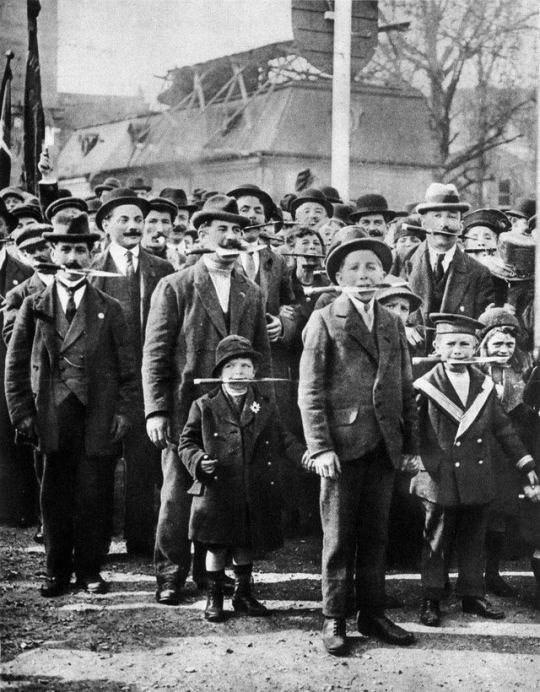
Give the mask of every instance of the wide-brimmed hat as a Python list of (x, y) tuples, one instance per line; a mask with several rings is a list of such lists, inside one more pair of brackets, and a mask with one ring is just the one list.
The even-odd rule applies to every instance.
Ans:
[(388, 204), (386, 199), (383, 195), (376, 193), (371, 193), (360, 196), (356, 202), (356, 207), (351, 215), (351, 220), (354, 222), (365, 216), (377, 214), (381, 214), (387, 223), (396, 217), (396, 212), (388, 208)]
[(392, 253), (389, 247), (383, 242), (374, 238), (367, 237), (365, 231), (358, 227), (353, 226), (339, 229), (336, 233), (327, 255), (326, 264), (326, 272), (332, 283), (336, 284), (336, 275), (346, 255), (356, 250), (371, 250), (377, 255), (381, 262), (385, 273), (388, 273), (392, 264)]
[(94, 187), (94, 191), (95, 195), (99, 197), (103, 192), (109, 191), (116, 188), (120, 188), (121, 184), (120, 180), (114, 177), (107, 177), (103, 182), (99, 184)]
[(149, 211), (153, 210), (162, 212), (170, 214), (172, 223), (176, 217), (178, 211), (178, 207), (169, 199), (161, 197), (157, 197), (147, 201), (149, 201)]
[(435, 183), (431, 183), (426, 190), (424, 201), (418, 204), (416, 209), (417, 213), (422, 214), (429, 211), (446, 210), (465, 212), (470, 209), (470, 204), (461, 201), (456, 186), (452, 184)]
[(322, 187), (321, 185), (320, 190), (331, 203), (336, 204), (343, 204), (343, 201), (337, 189), (334, 187), (327, 185)]
[(497, 209), (483, 208), (465, 214), (462, 219), (463, 227), (463, 237), (472, 228), (478, 226), (485, 226), (494, 232), (497, 236), (504, 232), (511, 231), (512, 225), (507, 216), (501, 211)]
[(45, 217), (47, 221), (51, 222), (53, 217), (61, 211), (65, 210), (67, 208), (74, 208), (82, 212), (88, 212), (88, 204), (81, 198), (70, 196), (64, 196), (66, 197), (61, 197), (55, 200), (50, 204), (48, 206), (45, 211)]
[(24, 191), (17, 187), (12, 186), (8, 186), (0, 190), (0, 197), (3, 201), (7, 197), (11, 196), (17, 198), (21, 203), (25, 203), (26, 197)]
[(236, 198), (220, 194), (216, 194), (205, 201), (202, 209), (194, 214), (191, 221), (195, 229), (198, 229), (203, 223), (215, 220), (221, 220), (239, 225), (243, 228), (251, 224), (249, 218), (239, 215)]
[(5, 204), (4, 199), (0, 197), (0, 217), (3, 218), (7, 226), (8, 234), (16, 228), (18, 224), (18, 220), (16, 216), (11, 213), (7, 208)]
[(18, 220), (23, 217), (27, 217), (35, 219), (38, 223), (42, 223), (43, 219), (39, 205), (31, 203), (24, 204), (20, 204), (14, 207), (10, 212), (12, 216), (16, 217), (18, 224)]
[(477, 320), (468, 316), (455, 313), (430, 313), (428, 318), (435, 324), (436, 334), (453, 333), (457, 333), (470, 334), (476, 336), (477, 331), (483, 327), (483, 324)]
[(143, 177), (139, 176), (133, 176), (128, 178), (126, 185), (127, 188), (131, 190), (143, 190), (148, 192), (153, 188)]
[(197, 210), (198, 208), (197, 204), (189, 203), (185, 192), (183, 189), (179, 188), (166, 187), (160, 191), (159, 197), (171, 200), (176, 205), (179, 210), (187, 210), (190, 214)]
[(383, 303), (388, 299), (396, 297), (401, 297), (407, 299), (410, 305), (410, 313), (415, 312), (422, 304), (422, 298), (412, 291), (409, 285), (389, 286), (378, 290), (375, 294), (375, 299)]
[(494, 307), (486, 310), (478, 317), (478, 321), (484, 326), (479, 329), (479, 335), (482, 340), (492, 329), (503, 327), (512, 328), (516, 333), (520, 332), (520, 324), (517, 318), (512, 314), (503, 308), (499, 307)]
[(499, 235), (497, 256), (491, 259), (487, 265), (492, 274), (511, 283), (532, 280), (535, 273), (535, 241), (530, 235), (512, 230)]
[(313, 188), (309, 188), (298, 193), (298, 196), (289, 203), (289, 211), (295, 220), (297, 210), (302, 204), (310, 202), (313, 203), (317, 203), (323, 206), (327, 213), (328, 217), (332, 217), (333, 213), (333, 205), (319, 189)]
[(526, 219), (527, 220), (536, 214), (536, 202), (535, 198), (523, 197), (516, 200), (516, 203), (509, 209), (505, 212), (508, 216), (512, 216)]
[(243, 196), (253, 196), (260, 200), (265, 210), (265, 218), (269, 219), (272, 215), (274, 211), (275, 205), (272, 197), (258, 186), (254, 184), (247, 183), (236, 187), (227, 193), (228, 196), (233, 197), (237, 200)]
[(43, 233), (43, 238), (51, 242), (68, 242), (72, 243), (83, 242), (94, 242), (101, 239), (101, 234), (96, 232), (90, 232), (88, 216), (84, 211), (74, 216), (61, 212), (54, 217), (52, 224), (53, 231)]
[(33, 246), (38, 245), (46, 240), (43, 236), (44, 233), (52, 232), (52, 225), (40, 223), (35, 225), (26, 227), (20, 231), (15, 239), (15, 244), (19, 250), (25, 250)]
[(124, 205), (136, 205), (145, 217), (150, 209), (148, 201), (137, 196), (133, 190), (126, 188), (115, 188), (111, 190), (104, 192), (102, 198), (102, 204), (96, 214), (95, 222), (98, 228), (103, 230), (102, 223), (105, 217), (116, 207)]
[(420, 240), (424, 240), (426, 234), (425, 230), (421, 225), (420, 217), (417, 215), (411, 215), (400, 218), (396, 223), (394, 230), (394, 242), (402, 237), (413, 236), (417, 236)]
[(252, 344), (247, 338), (237, 335), (229, 335), (220, 341), (216, 349), (215, 364), (212, 375), (214, 377), (218, 377), (223, 366), (229, 361), (235, 358), (249, 358), (253, 360), (255, 367), (262, 359), (261, 354), (253, 348)]

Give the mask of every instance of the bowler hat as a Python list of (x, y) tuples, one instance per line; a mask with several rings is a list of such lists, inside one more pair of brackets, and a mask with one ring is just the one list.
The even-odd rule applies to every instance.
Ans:
[(4, 219), (9, 233), (15, 229), (18, 224), (18, 220), (16, 216), (10, 212), (8, 210), (2, 197), (0, 197), (0, 217)]
[(504, 279), (511, 283), (531, 280), (534, 276), (535, 268), (535, 241), (530, 235), (512, 230), (511, 231), (500, 234), (498, 244), (498, 256), (492, 258), (488, 265), (489, 269), (494, 275)]
[(139, 176), (133, 176), (128, 178), (127, 182), (126, 187), (131, 190), (144, 190), (148, 192), (153, 188), (143, 177)]
[(246, 183), (235, 188), (227, 193), (228, 196), (233, 197), (237, 200), (243, 196), (252, 196), (257, 198), (263, 205), (265, 212), (265, 219), (269, 219), (274, 211), (275, 205), (270, 195), (263, 190), (258, 186), (254, 184)]
[(358, 227), (350, 226), (338, 230), (335, 235), (332, 244), (329, 249), (326, 261), (326, 272), (332, 283), (336, 284), (336, 274), (339, 270), (344, 258), (351, 252), (357, 250), (370, 250), (374, 252), (381, 261), (385, 273), (388, 273), (392, 264), (392, 253), (390, 249), (384, 242), (367, 236), (364, 230)]
[(423, 301), (418, 295), (413, 292), (408, 284), (402, 285), (391, 286), (393, 285), (381, 289), (375, 293), (375, 299), (383, 304), (387, 300), (394, 297), (402, 297), (408, 300), (410, 305), (410, 313), (414, 312), (421, 307)]
[(113, 189), (121, 187), (121, 183), (117, 178), (113, 177), (107, 177), (103, 182), (99, 184), (94, 187), (94, 194), (98, 197), (104, 192), (109, 191)]
[(344, 204), (338, 191), (335, 187), (329, 186), (321, 186), (320, 189), (321, 191), (330, 202), (334, 204)]
[(247, 338), (237, 335), (229, 335), (219, 342), (216, 349), (215, 364), (212, 375), (214, 377), (218, 377), (223, 366), (229, 361), (235, 358), (248, 358), (254, 361), (255, 366), (261, 361), (262, 357), (260, 353), (253, 349), (251, 342)]
[(187, 210), (190, 214), (197, 210), (198, 206), (195, 204), (189, 204), (185, 191), (180, 188), (175, 188), (167, 187), (160, 191), (159, 197), (170, 200), (177, 206), (178, 210)]
[(347, 225), (351, 225), (351, 214), (354, 210), (352, 206), (346, 204), (340, 203), (333, 203), (333, 212), (332, 219), (336, 219)]
[(371, 193), (360, 196), (356, 202), (356, 207), (351, 215), (351, 220), (354, 222), (365, 216), (377, 214), (381, 214), (387, 223), (396, 217), (396, 212), (392, 210), (389, 210), (387, 200), (383, 195), (376, 193)]
[(102, 200), (97, 197), (89, 197), (85, 199), (88, 208), (88, 212), (87, 213), (91, 214), (95, 214), (101, 205), (101, 201)]
[(302, 204), (311, 202), (320, 204), (324, 207), (327, 213), (328, 217), (332, 217), (333, 213), (333, 205), (319, 189), (314, 188), (310, 188), (301, 191), (295, 199), (290, 201), (289, 210), (294, 219), (296, 216), (296, 211)]
[(452, 333), (459, 333), (476, 335), (477, 330), (482, 329), (483, 325), (481, 322), (468, 316), (455, 313), (430, 313), (429, 318), (435, 325), (437, 334)]
[(496, 209), (483, 208), (465, 214), (462, 219), (463, 225), (463, 237), (472, 228), (478, 226), (484, 226), (488, 228), (498, 235), (504, 232), (510, 231), (512, 227), (511, 223), (507, 216), (503, 212)]
[(442, 210), (447, 210), (465, 212), (470, 209), (470, 204), (461, 201), (456, 186), (452, 184), (446, 184), (434, 182), (429, 185), (426, 191), (424, 201), (418, 204), (416, 211), (421, 214), (431, 211)]
[(19, 203), (24, 203), (26, 198), (24, 191), (19, 188), (13, 186), (9, 186), (4, 188), (0, 190), (0, 198), (3, 200), (11, 196), (16, 198), (21, 202)]
[(102, 223), (106, 216), (116, 207), (124, 205), (136, 205), (145, 217), (150, 209), (148, 201), (142, 198), (138, 197), (134, 191), (126, 188), (115, 188), (111, 190), (104, 192), (102, 198), (102, 204), (96, 214), (95, 222), (98, 228), (103, 230)]
[(494, 307), (486, 310), (478, 317), (478, 321), (482, 324), (482, 328), (480, 328), (479, 335), (482, 339), (493, 329), (500, 327), (507, 327), (519, 332), (520, 330), (520, 325), (518, 319), (512, 314), (503, 308), (499, 307)]
[(178, 211), (178, 207), (169, 199), (161, 197), (157, 197), (149, 200), (149, 211), (153, 210), (171, 214), (170, 215), (171, 219), (171, 224), (176, 217)]
[(10, 212), (12, 216), (16, 217), (18, 224), (18, 219), (23, 217), (27, 217), (35, 219), (39, 223), (43, 222), (40, 206), (30, 203), (26, 204), (20, 204), (14, 207)]
[(45, 213), (45, 219), (51, 223), (53, 217), (58, 213), (68, 208), (74, 208), (82, 212), (88, 212), (88, 207), (85, 201), (81, 198), (70, 196), (63, 196), (65, 197), (60, 197), (47, 206)]
[(74, 217), (61, 212), (54, 217), (52, 222), (53, 230), (50, 232), (43, 232), (43, 238), (51, 242), (69, 242), (73, 243), (84, 242), (92, 243), (100, 239), (102, 234), (90, 232), (88, 216), (84, 211)]
[(536, 200), (533, 198), (522, 197), (517, 200), (514, 206), (505, 213), (509, 216), (512, 216), (527, 219), (527, 220), (536, 214)]
[(205, 201), (202, 209), (194, 214), (192, 218), (192, 224), (196, 230), (204, 223), (214, 220), (221, 220), (239, 225), (243, 228), (250, 224), (249, 218), (239, 215), (237, 203), (235, 198), (220, 194), (216, 194)]
[(15, 240), (15, 244), (19, 250), (24, 250), (44, 242), (46, 238), (42, 237), (44, 233), (52, 231), (52, 226), (48, 224), (38, 224), (26, 227), (19, 232)]

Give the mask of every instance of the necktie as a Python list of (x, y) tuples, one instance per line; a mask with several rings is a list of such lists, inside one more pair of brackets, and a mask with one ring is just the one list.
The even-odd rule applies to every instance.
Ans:
[(257, 272), (254, 258), (253, 253), (248, 252), (246, 255), (246, 263), (245, 267), (246, 273), (249, 279), (254, 282), (256, 281), (256, 276)]
[(131, 280), (134, 276), (135, 272), (133, 260), (133, 253), (128, 249), (125, 254), (126, 260), (126, 277)]
[(71, 288), (66, 287), (69, 296), (66, 308), (65, 314), (67, 321), (71, 324), (72, 321), (75, 315), (77, 310), (76, 305), (74, 299), (74, 295), (75, 291), (80, 287), (78, 285), (77, 287)]
[(444, 268), (443, 266), (444, 254), (438, 254), (437, 259), (436, 265), (434, 273), (434, 278), (437, 283), (441, 282), (444, 276)]

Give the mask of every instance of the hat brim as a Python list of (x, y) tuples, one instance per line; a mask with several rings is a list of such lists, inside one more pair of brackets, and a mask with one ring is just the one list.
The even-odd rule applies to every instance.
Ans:
[(50, 222), (51, 221), (51, 217), (66, 208), (75, 208), (82, 212), (88, 213), (88, 207), (85, 201), (76, 197), (62, 197), (52, 202), (45, 211), (45, 219)]
[(429, 203), (420, 203), (416, 208), (416, 213), (421, 214), (430, 211), (446, 210), (453, 211), (464, 212), (470, 210), (471, 205), (467, 203)]
[(19, 207), (14, 209), (15, 213), (10, 212), (11, 216), (16, 220), (14, 228), (18, 225), (19, 218), (26, 217), (32, 218), (39, 223), (43, 223), (43, 219), (40, 208), (34, 205), (20, 205)]
[(261, 201), (265, 209), (266, 218), (269, 218), (275, 205), (273, 200), (269, 194), (262, 190), (254, 190), (250, 188), (238, 187), (228, 192), (227, 196), (233, 197), (238, 200), (239, 197), (246, 196), (250, 196), (255, 197)]
[(216, 363), (212, 372), (212, 377), (219, 377), (221, 370), (226, 363), (235, 358), (248, 358), (253, 360), (256, 369), (262, 360), (262, 356), (259, 352), (254, 350), (246, 351), (245, 350), (227, 354)]
[(108, 185), (96, 185), (94, 188), (94, 193), (98, 196), (102, 193), (107, 191), (111, 191), (112, 189), (116, 189), (112, 186)]
[(145, 199), (138, 197), (128, 197), (120, 197), (109, 200), (102, 205), (96, 212), (95, 222), (98, 228), (103, 231), (102, 224), (105, 217), (116, 207), (124, 205), (135, 205), (140, 209), (144, 216), (148, 214), (150, 207), (149, 202)]
[(408, 300), (410, 305), (410, 312), (412, 313), (419, 309), (423, 302), (421, 298), (417, 295), (413, 293), (404, 290), (394, 289), (386, 294), (379, 296), (375, 295), (375, 299), (379, 301), (384, 307), (384, 301), (385, 301), (394, 297), (402, 297)]
[(390, 222), (398, 216), (398, 213), (392, 210), (384, 209), (364, 209), (360, 210), (356, 210), (351, 213), (350, 217), (353, 222), (358, 220), (363, 217), (367, 216), (381, 214), (384, 218), (386, 223)]
[(249, 219), (243, 216), (227, 212), (211, 211), (201, 211), (194, 214), (191, 220), (192, 225), (197, 229), (205, 222), (215, 220), (220, 220), (239, 225), (243, 228), (247, 227), (250, 223)]
[(96, 242), (101, 239), (102, 236), (98, 233), (93, 232), (84, 234), (77, 234), (73, 233), (69, 234), (52, 232), (44, 232), (41, 237), (49, 242), (62, 242), (75, 243), (86, 242), (84, 243)]
[(319, 204), (324, 207), (327, 212), (328, 217), (332, 219), (333, 213), (333, 207), (332, 203), (328, 200), (324, 200), (324, 201), (319, 198), (313, 197), (298, 197), (289, 204), (289, 210), (294, 219), (296, 219), (296, 211), (302, 204), (311, 202)]
[(391, 268), (393, 259), (391, 250), (386, 244), (379, 240), (367, 237), (365, 238), (357, 238), (341, 244), (329, 253), (326, 260), (326, 271), (330, 280), (334, 285), (336, 282), (336, 275), (343, 260), (347, 254), (356, 250), (371, 250), (377, 255), (381, 262), (384, 272), (388, 273)]
[(42, 235), (33, 238), (29, 238), (18, 243), (16, 243), (18, 250), (24, 250), (30, 247), (42, 244), (47, 241)]

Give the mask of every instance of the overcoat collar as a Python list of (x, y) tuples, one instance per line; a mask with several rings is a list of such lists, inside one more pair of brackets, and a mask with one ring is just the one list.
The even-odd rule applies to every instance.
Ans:
[[(441, 304), (440, 311), (445, 312), (458, 312), (458, 307), (467, 289), (470, 279), (470, 271), (465, 254), (458, 246), (449, 267), (445, 288)], [(411, 257), (412, 268), (411, 272), (414, 276), (413, 282), (417, 293), (427, 297), (422, 307), (422, 311), (426, 316), (431, 310), (433, 295), (433, 287), (432, 283), (433, 277), (429, 256), (428, 242), (424, 240)]]
[(229, 300), (229, 312), (230, 330), (227, 332), (223, 311), (219, 302), (216, 291), (208, 270), (204, 261), (199, 261), (194, 266), (194, 283), (198, 296), (215, 328), (223, 338), (229, 334), (234, 334), (238, 333), (241, 318), (243, 314), (246, 297), (249, 287), (248, 280), (240, 273), (233, 269), (231, 276)]

